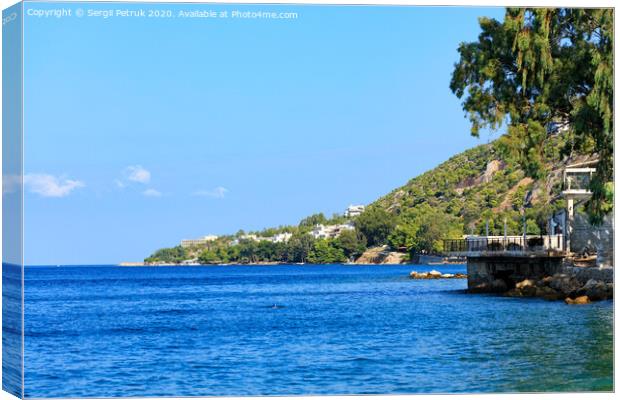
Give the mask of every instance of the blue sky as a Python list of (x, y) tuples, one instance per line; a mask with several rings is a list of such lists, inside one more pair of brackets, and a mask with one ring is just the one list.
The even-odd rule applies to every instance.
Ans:
[(448, 86), (459, 42), (475, 40), (479, 32), (477, 18), (484, 15), (502, 19), (503, 8), (409, 7), (149, 5), (26, 3), (26, 9), (126, 9), (197, 10), (256, 10), (299, 13), (296, 20), (233, 19), (25, 17), (25, 246), (26, 264), (86, 264), (141, 260), (158, 248), (176, 245), (181, 239), (291, 224), (314, 212), (341, 213), (348, 204), (367, 204), (460, 151), (488, 141), (488, 135), (479, 140), (469, 137), (469, 123)]

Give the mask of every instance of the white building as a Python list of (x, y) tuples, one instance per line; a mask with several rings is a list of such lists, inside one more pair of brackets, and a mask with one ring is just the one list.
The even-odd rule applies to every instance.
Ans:
[(350, 218), (355, 217), (359, 215), (364, 212), (366, 206), (362, 205), (349, 205), (345, 211), (345, 216)]
[(214, 241), (218, 239), (218, 235), (208, 235), (198, 239), (185, 239), (181, 241), (181, 247), (187, 248), (188, 247), (195, 246), (204, 245), (210, 242)]
[(285, 233), (280, 233), (275, 235), (271, 238), (270, 238), (273, 243), (281, 243), (288, 242), (292, 236), (292, 234), (287, 232), (283, 232)]
[(237, 239), (235, 239), (229, 244), (234, 245), (238, 245), (240, 240), (255, 241), (253, 242), (267, 241), (271, 242), (276, 243), (288, 242), (292, 236), (292, 234), (287, 232), (283, 232), (285, 233), (280, 233), (275, 235), (271, 237), (266, 237), (258, 236), (254, 234), (248, 234), (241, 236)]
[(329, 225), (316, 225), (310, 233), (315, 239), (332, 239), (338, 237), (343, 231), (350, 230), (354, 230), (354, 227), (352, 223), (345, 223), (347, 224)]

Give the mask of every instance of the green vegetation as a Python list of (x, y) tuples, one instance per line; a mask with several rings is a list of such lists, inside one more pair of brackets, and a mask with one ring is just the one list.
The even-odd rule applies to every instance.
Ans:
[(178, 246), (171, 248), (166, 248), (158, 250), (152, 255), (145, 259), (145, 262), (150, 263), (179, 263), (185, 260), (188, 254), (184, 248), (180, 246)]
[[(310, 235), (303, 233), (295, 233), (288, 242), (273, 242), (266, 240), (255, 241), (248, 239), (236, 239), (232, 237), (221, 238), (206, 245), (187, 249), (187, 256), (191, 259), (192, 253), (200, 264), (251, 263), (269, 263), (273, 262), (298, 263), (303, 263), (307, 262), (321, 264), (346, 262), (349, 257), (359, 256), (366, 248), (354, 232), (346, 232), (336, 239), (324, 239), (316, 240)], [(152, 256), (144, 261), (157, 260), (161, 262), (176, 262), (169, 259), (156, 258)], [(155, 253), (158, 254), (167, 250), (163, 249)]]
[(313, 246), (308, 255), (308, 262), (316, 264), (320, 264), (339, 263), (344, 262), (347, 260), (342, 249), (335, 247), (332, 242), (324, 239), (316, 241)]
[(367, 240), (364, 235), (356, 229), (355, 231), (345, 231), (340, 234), (333, 242), (333, 246), (342, 251), (347, 259), (355, 259), (361, 255), (365, 251), (367, 247)]
[(398, 224), (389, 237), (389, 242), (393, 248), (405, 248), (408, 252), (431, 253), (440, 253), (443, 249), (443, 239), (448, 238), (458, 238), (462, 236), (463, 232), (463, 226), (461, 218), (432, 208), (425, 202), (417, 208), (408, 210), (402, 214)]
[[(389, 234), (387, 243), (393, 248), (415, 253), (436, 253), (442, 250), (442, 238), (460, 238), (463, 234), (485, 234), (487, 222), (490, 234), (500, 235), (504, 234), (504, 221), (509, 235), (522, 235), (524, 216), (526, 221), (528, 234), (546, 233), (548, 217), (564, 207), (564, 202), (559, 196), (561, 185), (561, 171), (568, 159), (556, 163), (552, 154), (544, 156), (543, 163), (550, 172), (543, 178), (536, 180), (528, 178), (518, 163), (509, 163), (504, 157), (498, 141), (490, 144), (478, 146), (455, 156), (434, 169), (423, 174), (378, 200), (371, 206), (386, 210), (395, 216), (396, 226)], [(557, 137), (546, 145), (550, 147), (562, 145), (561, 138)]]
[(387, 239), (396, 225), (396, 220), (393, 214), (380, 207), (370, 207), (358, 217), (355, 222), (355, 228), (366, 238), (368, 246), (373, 246), (382, 245), (387, 243)]
[(592, 222), (599, 222), (613, 207), (613, 34), (614, 9), (520, 8), (507, 8), (503, 24), (494, 19), (480, 18), (481, 34), (476, 42), (460, 44), (460, 61), (455, 65), (450, 88), (460, 98), (464, 98), (463, 106), (472, 124), (471, 133), (476, 137), (482, 127), (497, 129), (504, 123), (508, 125), (507, 132), (497, 143), (509, 163), (519, 163), (526, 174), (534, 178), (542, 178), (547, 174), (545, 154), (549, 149), (548, 142), (558, 135), (565, 137), (559, 155), (571, 155), (575, 152), (599, 155), (596, 176), (591, 183), (593, 195), (587, 206)]

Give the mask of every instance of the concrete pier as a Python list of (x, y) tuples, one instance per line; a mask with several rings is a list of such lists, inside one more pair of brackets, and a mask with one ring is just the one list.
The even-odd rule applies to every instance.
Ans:
[(541, 279), (546, 276), (550, 276), (563, 271), (563, 256), (505, 256), (498, 255), (492, 256), (467, 257), (468, 290), (473, 291), (482, 292), (505, 291), (514, 288), (517, 283), (527, 279)]

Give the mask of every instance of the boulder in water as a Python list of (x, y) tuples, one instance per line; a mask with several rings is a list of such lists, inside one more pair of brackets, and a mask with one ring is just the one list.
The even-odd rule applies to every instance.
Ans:
[(546, 300), (552, 301), (555, 300), (560, 300), (564, 298), (563, 294), (562, 294), (551, 288), (547, 286), (537, 286), (536, 289), (535, 295), (536, 297), (540, 297)]
[(565, 298), (565, 302), (566, 304), (575, 305), (581, 305), (590, 303), (590, 298), (589, 300), (588, 296), (580, 296), (573, 299), (572, 299), (569, 297)]
[(549, 285), (551, 288), (564, 294), (568, 297), (575, 297), (578, 291), (581, 287), (581, 285), (577, 279), (573, 277), (569, 276), (565, 274), (555, 274), (552, 278)]
[(606, 300), (608, 297), (608, 292), (607, 285), (603, 282), (590, 279), (584, 286), (581, 290), (585, 291), (585, 295), (592, 301), (597, 301)]
[(536, 282), (534, 280), (528, 279), (522, 280), (524, 281), (519, 282), (515, 285), (517, 289), (521, 289), (521, 290), (527, 287), (534, 287), (536, 286)]

